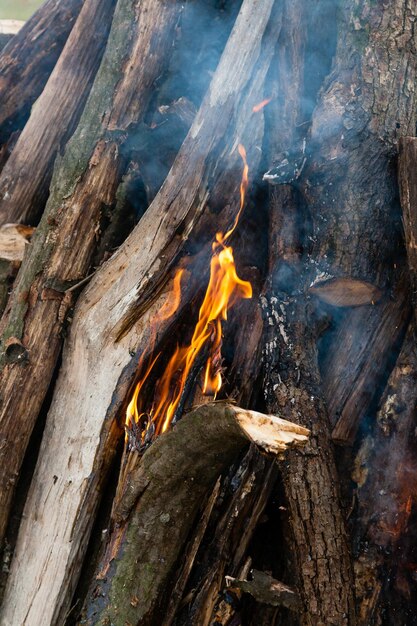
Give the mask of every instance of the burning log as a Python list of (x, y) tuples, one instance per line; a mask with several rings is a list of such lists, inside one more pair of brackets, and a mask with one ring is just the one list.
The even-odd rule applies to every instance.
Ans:
[(82, 8), (59, 59), (43, 91), (32, 109), (30, 117), (24, 128), (0, 177), (0, 210), (2, 223), (23, 223), (36, 225), (46, 202), (55, 157), (59, 149), (71, 135), (82, 111), (103, 53), (111, 23), (115, 0), (86, 0)]
[(2, 79), (0, 89), (0, 145), (6, 144), (13, 132), (22, 129), (30, 113), (31, 107), (42, 91), (59, 57), (83, 4), (83, 0), (47, 0), (2, 50), (0, 56), (0, 71)]
[[(112, 401), (112, 395), (123, 369), (131, 360), (130, 352), (137, 346), (143, 351), (149, 340), (146, 325), (161, 305), (158, 297), (166, 287), (174, 263), (190, 244), (191, 234), (204, 242), (215, 234), (207, 225), (213, 223), (213, 212), (226, 205), (227, 209), (216, 215), (217, 225), (227, 230), (237, 215), (240, 178), (233, 175), (242, 162), (237, 150), (239, 140), (246, 145), (250, 162), (255, 169), (261, 157), (256, 147), (262, 141), (263, 115), (252, 113), (253, 106), (261, 100), (264, 80), (272, 57), (275, 41), (273, 37), (262, 37), (275, 19), (272, 1), (246, 0), (199, 112), (165, 183), (132, 235), (92, 280), (76, 311), (47, 425), (38, 463), (25, 511), (4, 603), (4, 614), (12, 621), (18, 621), (24, 613), (28, 624), (35, 623), (41, 614), (44, 623), (54, 622), (65, 614), (79, 573), (78, 562), (85, 551), (102, 487), (120, 431), (114, 420), (126, 397), (118, 395), (126, 380), (122, 381)], [(142, 17), (151, 20), (150, 38), (154, 29), (158, 29), (157, 41), (166, 46), (167, 33), (162, 37), (161, 19), (169, 17), (152, 1)], [(107, 163), (109, 143), (102, 154), (97, 153), (98, 164), (88, 172), (107, 185), (115, 162)], [(142, 20), (135, 21), (124, 5), (119, 3), (115, 13), (113, 29), (125, 19), (141, 27)], [(68, 217), (60, 226), (58, 237), (62, 236), (63, 223), (74, 236), (72, 220)], [(18, 589), (13, 582), (16, 576), (20, 579), (18, 596), (26, 599), (16, 603), (13, 597)], [(39, 498), (44, 502), (42, 521), (37, 516)], [(77, 132), (66, 149), (77, 149)], [(32, 569), (30, 577), (22, 576), (21, 567)], [(162, 6), (173, 17), (175, 5)], [(86, 378), (95, 391), (92, 395), (85, 387)], [(54, 547), (52, 556), (47, 545), (51, 540)], [(124, 93), (119, 84), (116, 100)], [(93, 203), (101, 204), (98, 191)], [(81, 179), (82, 189), (90, 176)], [(68, 464), (75, 469), (68, 477)], [(72, 262), (72, 255), (65, 260), (67, 265)], [(76, 422), (68, 416), (79, 415)], [(54, 474), (59, 479), (49, 483)], [(29, 401), (25, 400), (26, 414)]]
[(169, 580), (198, 512), (218, 477), (231, 463), (241, 449), (251, 441), (269, 453), (280, 455), (289, 447), (307, 442), (308, 430), (275, 417), (240, 409), (232, 405), (217, 403), (201, 407), (184, 417), (170, 432), (163, 435), (146, 451), (138, 467), (134, 483), (134, 493), (128, 492), (128, 502), (118, 504), (124, 513), (114, 515), (119, 524), (114, 541), (102, 565), (103, 574), (86, 607), (87, 623), (93, 624), (111, 622), (115, 624), (134, 623), (138, 625), (148, 623), (159, 623), (164, 617), (164, 605), (169, 598)]
[[(119, 3), (115, 14), (111, 39), (80, 122), (55, 170), (50, 197), (40, 225), (33, 238), (31, 248), (22, 265), (8, 308), (2, 321), (2, 345), (11, 337), (16, 337), (25, 346), (28, 357), (24, 363), (9, 362), (6, 351), (2, 353), (0, 378), (4, 396), (10, 400), (1, 407), (0, 424), (2, 435), (1, 458), (7, 458), (14, 451), (9, 463), (1, 463), (0, 480), (0, 538), (3, 539), (13, 494), (15, 478), (19, 470), (29, 438), (50, 383), (62, 343), (62, 332), (74, 301), (74, 292), (88, 272), (96, 246), (103, 205), (114, 206), (116, 192), (122, 173), (122, 162), (117, 156), (123, 125), (128, 125), (145, 114), (151, 98), (153, 82), (168, 63), (174, 29), (181, 7), (180, 3), (156, 3), (149, 1), (142, 4), (138, 15), (128, 2)], [(129, 38), (125, 38), (125, 19), (135, 25)], [(124, 60), (130, 53), (134, 61), (127, 67)], [(159, 37), (153, 38), (153, 29), (158, 29)], [(148, 59), (146, 50), (153, 50)], [(141, 91), (137, 92), (137, 84), (141, 84)]]

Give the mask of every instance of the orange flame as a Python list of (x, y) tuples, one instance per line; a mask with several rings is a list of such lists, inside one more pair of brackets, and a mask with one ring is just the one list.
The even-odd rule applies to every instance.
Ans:
[[(239, 278), (236, 271), (232, 248), (225, 244), (236, 228), (245, 203), (245, 197), (248, 186), (248, 176), (249, 170), (244, 147), (239, 145), (238, 150), (244, 164), (240, 189), (240, 206), (232, 227), (225, 234), (218, 232), (213, 243), (213, 254), (210, 264), (210, 278), (203, 302), (200, 308), (198, 320), (189, 345), (181, 347), (177, 346), (156, 386), (154, 405), (148, 415), (140, 410), (140, 393), (159, 356), (153, 358), (141, 380), (137, 384), (135, 390), (126, 412), (126, 427), (138, 423), (142, 416), (150, 417), (151, 423), (147, 420), (147, 427), (152, 423), (155, 435), (165, 432), (172, 422), (180, 404), (189, 374), (204, 346), (209, 345), (209, 352), (204, 369), (203, 393), (213, 395), (218, 393), (222, 385), (221, 364), (222, 321), (227, 319), (227, 310), (241, 298), (251, 298), (252, 288), (250, 283)], [(167, 319), (174, 314), (180, 304), (182, 270), (175, 275), (172, 300), (167, 302), (156, 318), (155, 323)]]
[(266, 99), (265, 99), (253, 107), (252, 111), (255, 113), (259, 112), (261, 110), (271, 102), (272, 98), (268, 98)]

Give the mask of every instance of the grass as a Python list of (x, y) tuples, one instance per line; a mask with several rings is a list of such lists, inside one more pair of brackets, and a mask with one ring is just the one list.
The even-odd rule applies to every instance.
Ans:
[(43, 0), (0, 0), (0, 19), (10, 19), (27, 20), (38, 7), (42, 4)]

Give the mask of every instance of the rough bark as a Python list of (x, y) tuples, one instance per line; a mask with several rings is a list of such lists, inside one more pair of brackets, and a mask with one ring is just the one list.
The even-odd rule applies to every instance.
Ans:
[(74, 130), (87, 98), (105, 47), (116, 0), (87, 0), (84, 4), (58, 61), (42, 93), (33, 107), (29, 118), (0, 177), (0, 205), (1, 223), (23, 223), (36, 225), (46, 202), (55, 156), (64, 146)]
[[(387, 623), (411, 623), (414, 611), (410, 602), (413, 585), (413, 565), (412, 546), (415, 541), (415, 526), (411, 521), (414, 514), (417, 495), (417, 483), (416, 479), (417, 457), (415, 453), (417, 393), (416, 389), (417, 363), (414, 333), (411, 324), (399, 357), (390, 377), (378, 412), (374, 430), (365, 438), (356, 458), (353, 478), (357, 484), (358, 513), (354, 531), (355, 535), (356, 557), (355, 567), (358, 608), (358, 623), (364, 626), (379, 624), (383, 616)], [(409, 605), (408, 611), (401, 607), (401, 600)]]
[(415, 170), (417, 159), (417, 139), (413, 137), (404, 137), (400, 140), (399, 147), (399, 159), (398, 170), (400, 193), (406, 248), (411, 281), (411, 292), (415, 315), (416, 317), (417, 291), (417, 178)]
[[(216, 234), (207, 228), (227, 197), (227, 209), (217, 214), (216, 227), (231, 225), (238, 205), (241, 164), (236, 148), (240, 140), (248, 149), (248, 159), (255, 170), (259, 159), (258, 146), (262, 137), (263, 117), (252, 113), (253, 106), (262, 99), (262, 88), (275, 43), (276, 19), (271, 14), (273, 1), (247, 0), (244, 4), (203, 104), (165, 183), (132, 235), (91, 281), (76, 312), (49, 416), (39, 460), (29, 495), (4, 603), (4, 618), (12, 622), (25, 615), (27, 624), (35, 624), (40, 614), (45, 624), (57, 622), (67, 607), (92, 525), (103, 479), (103, 471), (112, 457), (117, 428), (113, 419), (120, 404), (120, 396), (116, 395), (112, 406), (112, 395), (123, 369), (131, 360), (130, 351), (138, 345), (149, 330), (146, 325), (158, 309), (148, 306), (162, 290), (175, 260), (184, 248), (195, 226), (195, 236), (210, 238)], [(16, 575), (19, 579), (19, 607), (13, 600)], [(38, 519), (39, 501), (43, 502), (43, 517)], [(152, 10), (159, 12), (154, 27), (163, 12), (152, 3)], [(113, 31), (120, 12), (120, 3), (113, 22)], [(115, 98), (121, 98), (125, 91), (119, 87)], [(85, 379), (94, 390), (93, 394), (85, 388)], [(109, 175), (107, 168), (102, 174), (107, 182)], [(22, 568), (31, 575), (22, 577)], [(131, 14), (123, 15), (131, 23)], [(49, 608), (45, 614), (45, 597)], [(72, 253), (66, 263), (72, 264)]]
[[(172, 46), (174, 28), (181, 9), (180, 3), (146, 1), (136, 10), (133, 2), (126, 0), (117, 6), (111, 33), (111, 39), (78, 127), (67, 146), (64, 157), (57, 162), (48, 203), (16, 282), (11, 299), (2, 321), (2, 344), (1, 371), (2, 401), (0, 417), (2, 459), (12, 456), (7, 464), (1, 463), (0, 480), (0, 535), (3, 539), (13, 493), (14, 482), (24, 455), (29, 437), (48, 389), (61, 347), (63, 330), (67, 322), (67, 316), (74, 303), (74, 285), (86, 278), (96, 246), (103, 215), (114, 207), (117, 187), (121, 177), (123, 163), (117, 157), (123, 127), (145, 115), (152, 93), (153, 83), (167, 64)], [(126, 37), (126, 21), (135, 25)], [(15, 345), (23, 346), (16, 357)]]
[(12, 132), (22, 129), (30, 113), (31, 106), (41, 93), (72, 29), (83, 4), (83, 0), (47, 0), (3, 49), (0, 56), (0, 144), (6, 144)]
[[(378, 400), (390, 370), (393, 366), (411, 316), (409, 278), (403, 267), (400, 271), (393, 271), (394, 287), (389, 294), (386, 294), (383, 301), (363, 310), (349, 312), (345, 322), (338, 325), (335, 338), (332, 338), (332, 346), (342, 345), (350, 348), (335, 359), (332, 348), (328, 348), (328, 340), (324, 340), (322, 368), (323, 375), (322, 379), (328, 401), (328, 409), (333, 421), (332, 437), (335, 442), (344, 445), (353, 445), (361, 422), (370, 412)], [(355, 357), (355, 365), (351, 366), (352, 353)], [(358, 337), (357, 328), (365, 329)], [(346, 396), (342, 397), (340, 387)]]
[[(201, 506), (220, 474), (228, 467), (248, 441), (252, 441), (270, 453), (282, 453), (288, 446), (306, 442), (308, 431), (271, 417), (219, 403), (204, 406), (187, 415), (168, 433), (159, 437), (142, 458), (127, 494), (129, 512), (127, 519), (121, 519), (118, 531), (113, 536), (114, 542), (102, 565), (106, 572), (86, 605), (87, 623), (124, 625), (127, 621), (138, 625), (161, 622), (165, 606), (169, 598), (170, 578)], [(280, 428), (286, 429), (282, 434)]]
[[(314, 113), (308, 148), (309, 162), (304, 170), (305, 182), (303, 186), (313, 221), (312, 261), (316, 266), (315, 280), (332, 276), (345, 276), (368, 281), (386, 293), (392, 287), (392, 265), (401, 261), (400, 214), (398, 204), (398, 192), (393, 164), (398, 138), (415, 130), (416, 38), (414, 24), (417, 14), (415, 7), (401, 0), (388, 3), (372, 3), (362, 0), (354, 5), (346, 0), (342, 5), (342, 19), (337, 54), (333, 68)], [(346, 363), (337, 388), (324, 385), (326, 397), (332, 408), (332, 421), (348, 406), (356, 412), (355, 399), (350, 400), (352, 380), (359, 378), (363, 363), (357, 352), (371, 334), (366, 306), (347, 313), (340, 323), (347, 328), (351, 323), (351, 316), (356, 317), (355, 340), (341, 330), (328, 348), (325, 382), (331, 379), (330, 373), (339, 369), (339, 358)], [(385, 369), (391, 355), (388, 350), (382, 356), (381, 369)], [(381, 325), (376, 308), (373, 327)], [(359, 409), (362, 415), (365, 407), (362, 403)], [(373, 233), (365, 238), (364, 233)]]
[[(267, 342), (265, 350), (265, 392), (268, 411), (276, 410), (312, 429), (311, 439), (305, 451), (299, 458), (289, 455), (282, 471), (289, 512), (289, 523), (293, 537), (292, 549), (303, 607), (301, 623), (313, 626), (355, 624), (354, 606), (352, 589), (353, 581), (347, 538), (339, 499), (337, 475), (329, 433), (329, 423), (325, 404), (321, 396), (320, 379), (317, 360), (316, 339), (308, 303), (298, 289), (291, 291), (280, 282), (280, 270), (283, 265), (279, 263), (271, 275), (271, 287), (264, 300), (265, 324)], [(290, 256), (294, 246), (288, 246), (286, 257)]]

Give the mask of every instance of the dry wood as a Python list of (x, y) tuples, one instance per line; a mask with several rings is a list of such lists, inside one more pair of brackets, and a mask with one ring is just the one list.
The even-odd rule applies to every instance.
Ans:
[[(252, 114), (252, 107), (262, 99), (262, 87), (275, 42), (273, 37), (263, 35), (270, 32), (273, 1), (246, 0), (201, 108), (165, 183), (132, 235), (91, 281), (75, 314), (40, 453), (40, 457), (26, 506), (4, 604), (4, 616), (13, 622), (25, 615), (27, 624), (37, 624), (41, 616), (44, 624), (56, 623), (68, 606), (94, 518), (105, 469), (112, 457), (117, 432), (114, 417), (123, 400), (117, 392), (112, 406), (112, 395), (123, 369), (131, 360), (130, 351), (140, 345), (144, 349), (149, 338), (149, 321), (158, 309), (158, 300), (150, 309), (148, 293), (160, 294), (172, 265), (193, 231), (209, 240), (213, 235), (211, 210), (217, 213), (225, 200), (229, 203), (227, 209), (216, 216), (216, 229), (223, 224), (225, 228), (231, 223), (238, 205), (241, 163), (236, 147), (240, 140), (248, 149), (248, 159), (255, 170), (260, 157), (257, 147), (262, 137), (263, 116)], [(166, 5), (152, 2), (147, 15), (155, 28), (159, 28), (157, 41), (167, 41), (159, 25)], [(89, 171), (100, 169), (103, 186), (109, 178), (108, 161), (101, 159), (98, 166)], [(124, 6), (124, 17), (130, 23), (141, 24), (141, 19), (135, 22)], [(14, 602), (16, 576), (19, 580), (19, 603)], [(120, 99), (125, 92), (119, 86), (115, 97)], [(141, 316), (139, 304), (145, 303), (146, 314)], [(74, 261), (72, 252), (66, 260), (69, 267)], [(119, 1), (114, 20), (121, 14)], [(37, 514), (42, 500), (42, 518)], [(149, 70), (149, 55), (144, 55)], [(132, 380), (132, 370), (125, 394)], [(122, 118), (117, 126), (128, 121)], [(200, 219), (201, 232), (196, 228)]]
[(0, 227), (0, 259), (3, 260), (20, 263), (22, 261), (26, 247), (34, 231), (34, 227), (27, 226), (20, 224), (5, 224)]
[[(397, 278), (394, 290), (378, 305), (369, 307), (364, 311), (351, 312), (348, 317), (339, 327), (332, 345), (343, 345), (349, 349), (336, 359), (329, 348), (322, 361), (322, 379), (327, 401), (330, 419), (334, 426), (331, 438), (339, 444), (353, 446), (362, 418), (367, 415), (377, 400), (400, 347), (410, 318), (410, 310), (408, 277), (402, 272)], [(365, 332), (358, 333), (358, 328), (364, 328)]]
[(36, 224), (43, 210), (47, 197), (55, 157), (59, 149), (64, 147), (67, 139), (71, 136), (85, 103), (103, 53), (111, 23), (115, 0), (86, 0), (58, 61), (42, 93), (33, 107), (29, 118), (0, 177), (0, 207), (1, 223), (24, 223)]
[(408, 564), (412, 560), (410, 547), (415, 539), (415, 531), (412, 526), (408, 527), (417, 499), (417, 483), (416, 479), (417, 457), (415, 452), (417, 391), (415, 382), (417, 374), (417, 358), (413, 328), (411, 324), (400, 355), (388, 381), (377, 416), (374, 432), (365, 438), (356, 458), (353, 478), (357, 484), (358, 514), (355, 531), (358, 548), (355, 566), (359, 622), (363, 626), (377, 623), (382, 615), (391, 615), (394, 622), (407, 623), (407, 616), (400, 613), (401, 603), (397, 601), (402, 597), (408, 597), (414, 584)]
[(31, 106), (41, 93), (58, 58), (83, 4), (83, 0), (47, 0), (34, 14), (4, 48), (0, 55), (0, 144), (6, 144), (12, 132), (23, 127), (30, 113)]
[(126, 525), (122, 524), (115, 535), (109, 570), (104, 580), (100, 581), (86, 607), (87, 623), (124, 625), (128, 622), (139, 625), (161, 622), (169, 595), (169, 580), (201, 506), (218, 477), (230, 464), (244, 446), (251, 441), (268, 453), (280, 455), (289, 447), (307, 442), (308, 431), (278, 418), (238, 408), (232, 405), (216, 403), (198, 408), (186, 416), (168, 433), (160, 436), (143, 456), (135, 478), (135, 494), (129, 493), (130, 512)]
[[(47, 207), (21, 268), (8, 308), (2, 321), (2, 345), (12, 336), (18, 338), (25, 347), (28, 358), (23, 362), (10, 362), (3, 351), (0, 376), (3, 398), (0, 415), (1, 440), (0, 453), (2, 459), (9, 458), (8, 464), (0, 463), (0, 535), (3, 539), (14, 488), (15, 477), (18, 473), (28, 441), (49, 385), (62, 344), (62, 331), (75, 297), (74, 287), (87, 275), (95, 248), (104, 204), (110, 209), (114, 207), (117, 188), (122, 172), (122, 164), (117, 155), (123, 126), (144, 117), (152, 94), (153, 82), (167, 65), (172, 46), (173, 32), (181, 7), (180, 3), (147, 1), (141, 4), (138, 13), (128, 0), (118, 3), (113, 25), (112, 36), (77, 130), (66, 147), (65, 155), (57, 162)], [(127, 39), (125, 31), (126, 20), (134, 24)], [(133, 61), (126, 66), (125, 58), (130, 56)], [(153, 37), (154, 28), (159, 37)]]

